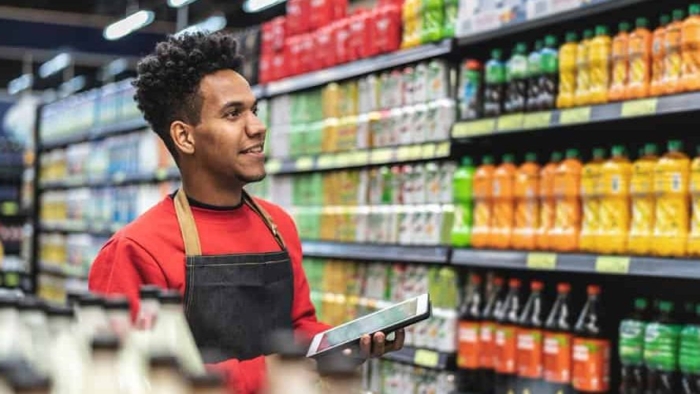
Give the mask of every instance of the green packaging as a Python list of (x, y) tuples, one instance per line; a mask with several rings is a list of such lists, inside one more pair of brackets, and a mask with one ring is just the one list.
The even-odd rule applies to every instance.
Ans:
[(422, 18), (421, 43), (429, 43), (441, 40), (443, 38), (442, 31), (445, 19), (444, 8), (444, 4), (443, 0), (422, 0)]

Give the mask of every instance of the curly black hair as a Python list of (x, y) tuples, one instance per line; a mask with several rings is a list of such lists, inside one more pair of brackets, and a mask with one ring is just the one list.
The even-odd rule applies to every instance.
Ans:
[(198, 32), (179, 36), (169, 36), (165, 41), (158, 43), (154, 52), (141, 60), (137, 66), (137, 77), (133, 83), (136, 90), (134, 98), (147, 121), (164, 142), (164, 143), (177, 162), (178, 156), (169, 132), (172, 121), (180, 120), (192, 124), (199, 124), (202, 106), (202, 98), (199, 91), (200, 82), (206, 76), (220, 70), (230, 69), (238, 72), (243, 65), (243, 57), (239, 54), (237, 42), (232, 35), (220, 32), (211, 34)]

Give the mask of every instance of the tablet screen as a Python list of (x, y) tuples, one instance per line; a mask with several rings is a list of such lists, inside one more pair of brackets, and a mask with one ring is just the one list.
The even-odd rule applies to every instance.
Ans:
[(316, 352), (321, 352), (329, 348), (355, 340), (365, 334), (374, 333), (379, 331), (394, 324), (414, 317), (417, 313), (418, 299), (417, 298), (385, 309), (378, 313), (374, 313), (324, 332)]

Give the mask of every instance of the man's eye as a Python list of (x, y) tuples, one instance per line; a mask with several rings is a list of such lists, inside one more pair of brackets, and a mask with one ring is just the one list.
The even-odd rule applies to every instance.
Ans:
[(226, 116), (228, 118), (235, 118), (239, 116), (240, 116), (240, 111), (236, 110), (235, 110), (227, 113)]
[(258, 114), (258, 106), (253, 106), (255, 107), (251, 108), (252, 113), (257, 116)]

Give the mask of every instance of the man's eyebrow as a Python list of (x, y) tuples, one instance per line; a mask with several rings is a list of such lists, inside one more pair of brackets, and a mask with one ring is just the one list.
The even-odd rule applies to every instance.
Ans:
[[(245, 108), (246, 106), (246, 102), (242, 101), (229, 101), (222, 106), (220, 112), (224, 112), (229, 109), (234, 108)], [(250, 107), (253, 108), (258, 104), (258, 100), (255, 100)]]

